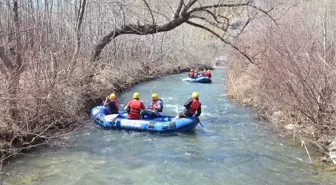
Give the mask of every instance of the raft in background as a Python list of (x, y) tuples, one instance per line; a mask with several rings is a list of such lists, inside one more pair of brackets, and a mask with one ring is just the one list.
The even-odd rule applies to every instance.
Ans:
[(192, 130), (196, 127), (199, 122), (198, 118), (194, 117), (188, 118), (178, 118), (175, 122), (171, 122), (174, 117), (168, 116), (163, 116), (158, 118), (150, 119), (146, 117), (142, 120), (131, 120), (127, 118), (127, 112), (120, 112), (120, 114), (113, 114), (109, 115), (109, 111), (107, 107), (101, 106), (97, 106), (91, 110), (91, 116), (94, 120), (96, 124), (100, 127), (104, 129), (122, 130), (122, 129), (126, 130), (145, 131), (156, 133), (161, 133), (182, 132), (186, 132)]
[(196, 83), (212, 83), (212, 82), (211, 78), (203, 76), (195, 78), (189, 78), (191, 77), (186, 78), (186, 81)]

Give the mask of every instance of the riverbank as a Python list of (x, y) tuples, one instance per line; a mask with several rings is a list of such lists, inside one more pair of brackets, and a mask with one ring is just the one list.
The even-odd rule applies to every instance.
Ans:
[[(39, 114), (47, 118), (39, 120), (41, 116), (34, 115), (34, 125), (29, 128), (21, 127), (22, 123), (20, 119), (18, 123), (13, 120), (9, 123), (1, 125), (0, 130), (0, 168), (6, 159), (28, 151), (33, 148), (48, 144), (48, 140), (59, 139), (83, 127), (82, 122), (88, 118), (88, 114), (91, 108), (102, 102), (108, 94), (114, 91), (117, 95), (127, 90), (137, 84), (146, 81), (172, 74), (187, 72), (190, 68), (207, 69), (212, 69), (210, 65), (205, 63), (181, 63), (177, 62), (167, 63), (159, 67), (147, 68), (149, 67), (125, 68), (106, 68), (95, 75), (94, 79), (91, 84), (86, 84), (86, 89), (90, 86), (90, 92), (81, 91), (81, 85), (75, 80), (67, 82), (67, 86), (71, 86), (70, 90), (64, 89), (56, 94), (63, 94), (63, 97), (58, 96), (54, 96), (55, 98), (46, 97), (44, 104), (40, 105), (39, 109), (42, 109), (44, 105), (44, 110), (40, 110)], [(29, 122), (31, 125), (33, 122)]]
[[(329, 167), (334, 165), (335, 155), (333, 151), (335, 150), (335, 142), (333, 133), (322, 135), (319, 131), (318, 125), (314, 125), (306, 118), (302, 116), (302, 112), (299, 111), (285, 103), (286, 99), (280, 100), (274, 97), (281, 92), (274, 91), (267, 86), (265, 86), (265, 73), (262, 73), (256, 66), (250, 65), (243, 67), (237, 67), (237, 63), (229, 67), (232, 71), (229, 73), (227, 89), (228, 96), (232, 101), (252, 108), (256, 113), (259, 119), (261, 119), (268, 123), (271, 127), (275, 128), (278, 133), (281, 137), (290, 138), (297, 140), (315, 148), (321, 152), (321, 155), (325, 155), (320, 159), (315, 159), (314, 163), (324, 163), (328, 164), (326, 169), (336, 169)], [(309, 150), (306, 155), (309, 155)], [(316, 164), (320, 166), (323, 164)]]
[[(272, 15), (283, 15), (276, 18), (272, 21), (265, 19), (258, 19), (240, 35), (240, 43), (251, 46), (246, 54), (253, 59), (249, 61), (238, 56), (230, 56), (228, 87), (228, 93), (231, 98), (241, 103), (252, 107), (258, 112), (260, 117), (266, 120), (271, 125), (275, 125), (279, 130), (284, 131), (283, 135), (287, 135), (306, 142), (315, 147), (326, 156), (322, 161), (336, 164), (336, 86), (334, 82), (336, 78), (335, 53), (333, 45), (335, 37), (325, 33), (335, 33), (336, 26), (329, 24), (331, 17), (335, 16), (335, 11), (330, 11), (336, 7), (336, 3), (332, 1), (321, 2), (316, 0), (304, 1), (291, 0), (279, 6), (279, 1), (273, 1), (269, 3), (261, 3), (261, 5), (272, 9)], [(260, 29), (257, 33), (251, 27)]]
[[(303, 149), (292, 141), (279, 138), (269, 127), (258, 124), (259, 120), (254, 119), (254, 112), (235, 103), (231, 103), (222, 91), (224, 89), (226, 69), (216, 69), (213, 74), (213, 84), (190, 83), (182, 80), (186, 75), (185, 73), (168, 76), (142, 83), (123, 93), (118, 95), (118, 101), (122, 104), (128, 101), (134, 92), (138, 92), (142, 95), (142, 99), (146, 105), (150, 102), (150, 96), (152, 92), (158, 93), (164, 101), (166, 115), (174, 115), (183, 109), (182, 103), (190, 96), (190, 92), (197, 90), (201, 94), (202, 112), (201, 119), (204, 127), (199, 126), (192, 132), (184, 134), (163, 135), (157, 134), (97, 129), (90, 118), (90, 128), (73, 136), (71, 146), (63, 149), (53, 148), (40, 149), (33, 153), (34, 155), (21, 156), (10, 161), (10, 165), (5, 166), (4, 184), (8, 185), (27, 184), (42, 185), (65, 184), (73, 185), (78, 184), (110, 184), (112, 178), (115, 184), (150, 184), (154, 185), (167, 184), (175, 184), (179, 185), (191, 183), (196, 185), (211, 184), (241, 184), (247, 182), (251, 185), (268, 184), (289, 184), (293, 185), (314, 184), (333, 185), (335, 181), (335, 176), (311, 165)], [(312, 157), (319, 156), (317, 152), (310, 150)]]

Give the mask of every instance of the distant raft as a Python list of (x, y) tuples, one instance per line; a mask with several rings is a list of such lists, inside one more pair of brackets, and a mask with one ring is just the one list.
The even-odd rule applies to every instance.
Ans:
[(211, 78), (204, 76), (200, 76), (202, 77), (192, 78), (189, 77), (185, 80), (187, 81), (195, 83), (212, 83), (212, 82)]
[(127, 112), (120, 112), (120, 114), (110, 114), (109, 116), (109, 111), (107, 107), (101, 106), (97, 106), (91, 110), (91, 116), (94, 120), (96, 124), (100, 127), (104, 129), (123, 130), (148, 131), (146, 132), (161, 133), (184, 132), (192, 130), (198, 125), (199, 121), (196, 117), (184, 118), (180, 118), (173, 122), (172, 121), (173, 117), (169, 116), (162, 116), (158, 118), (150, 119), (145, 117), (145, 119), (141, 120), (132, 120), (127, 118)]

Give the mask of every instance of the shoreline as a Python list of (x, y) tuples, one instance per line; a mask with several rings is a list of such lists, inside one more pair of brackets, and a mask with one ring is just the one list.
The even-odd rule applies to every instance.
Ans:
[[(324, 146), (316, 141), (310, 137), (308, 129), (303, 125), (299, 125), (288, 122), (289, 123), (284, 124), (284, 119), (279, 116), (277, 111), (271, 114), (264, 111), (261, 107), (256, 104), (254, 104), (251, 98), (240, 98), (232, 94), (231, 93), (228, 97), (230, 101), (237, 103), (243, 106), (251, 108), (255, 112), (256, 118), (262, 120), (265, 124), (265, 125), (274, 129), (277, 135), (282, 138), (292, 139), (300, 142), (305, 141), (303, 146), (301, 142), (301, 147), (308, 146), (319, 152), (321, 157), (317, 159), (311, 161), (311, 164), (322, 167), (327, 170), (332, 171), (336, 171), (336, 166), (333, 162), (329, 155), (329, 153), (325, 151)], [(307, 155), (308, 156), (310, 155), (308, 149)]]
[[(149, 76), (145, 76), (138, 71), (140, 78), (134, 78), (128, 83), (121, 84), (117, 81), (121, 79), (114, 79), (115, 82), (110, 83), (115, 83), (119, 86), (113, 90), (105, 88), (102, 93), (98, 88), (97, 92), (93, 91), (93, 95), (101, 94), (104, 96), (90, 96), (86, 97), (83, 101), (86, 106), (83, 106), (84, 110), (80, 110), (79, 114), (83, 114), (82, 119), (77, 120), (74, 124), (66, 123), (62, 130), (51, 130), (50, 132), (51, 138), (38, 138), (32, 142), (27, 145), (24, 145), (24, 140), (31, 140), (32, 137), (36, 137), (33, 135), (26, 135), (22, 136), (23, 138), (22, 144), (18, 144), (21, 148), (17, 151), (11, 147), (6, 145), (9, 142), (6, 139), (10, 141), (15, 137), (15, 133), (9, 129), (2, 129), (0, 133), (5, 140), (3, 141), (0, 140), (0, 150), (3, 150), (0, 154), (0, 170), (4, 164), (7, 160), (19, 155), (23, 154), (28, 153), (32, 150), (37, 147), (44, 146), (53, 146), (53, 144), (48, 144), (47, 141), (54, 139), (59, 139), (63, 140), (62, 136), (75, 132), (81, 129), (86, 129), (79, 123), (82, 121), (89, 118), (91, 109), (99, 104), (104, 100), (106, 95), (112, 92), (119, 93), (125, 92), (133, 87), (138, 84), (148, 81), (158, 79), (158, 78), (174, 74), (178, 74), (182, 73), (187, 72), (192, 68), (197, 68), (201, 69), (205, 68), (213, 70), (214, 69), (211, 65), (207, 64), (197, 63), (197, 64), (182, 66), (173, 66), (170, 68), (166, 68), (158, 73), (154, 73), (153, 75)], [(12, 151), (13, 149), (13, 153), (9, 153)]]

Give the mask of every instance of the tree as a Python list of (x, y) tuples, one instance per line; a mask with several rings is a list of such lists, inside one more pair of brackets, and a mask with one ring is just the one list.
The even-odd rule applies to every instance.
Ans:
[[(169, 31), (178, 27), (185, 23), (205, 30), (214, 35), (225, 43), (228, 44), (248, 59), (252, 64), (254, 60), (232, 43), (221, 36), (212, 29), (214, 27), (225, 32), (230, 28), (230, 18), (224, 15), (225, 12), (220, 11), (221, 8), (225, 8), (234, 10), (234, 8), (247, 8), (249, 7), (263, 13), (271, 18), (268, 13), (273, 9), (266, 11), (259, 8), (253, 5), (252, 1), (248, 1), (235, 3), (226, 3), (221, 1), (206, 3), (209, 1), (195, 0), (179, 0), (171, 19), (166, 15), (167, 21), (159, 23), (154, 15), (162, 15), (161, 13), (153, 10), (153, 9), (146, 0), (142, 0), (146, 7), (150, 15), (151, 21), (149, 22), (144, 21), (142, 24), (138, 21), (137, 23), (130, 23), (126, 24), (126, 19), (123, 15), (122, 25), (118, 26), (117, 25), (108, 33), (102, 37), (94, 47), (91, 56), (91, 63), (99, 60), (101, 53), (107, 44), (109, 44), (112, 40), (121, 35), (131, 34), (140, 35), (146, 35)], [(248, 18), (242, 27), (241, 31), (250, 23), (252, 18)], [(122, 2), (118, 2), (119, 6), (128, 6), (122, 4)]]
[(19, 90), (19, 83), (21, 74), (23, 70), (22, 55), (22, 43), (21, 38), (20, 27), (21, 23), (20, 22), (18, 0), (14, 0), (12, 7), (9, 3), (8, 6), (11, 6), (13, 13), (12, 12), (13, 26), (12, 31), (14, 32), (7, 37), (10, 42), (10, 46), (9, 50), (12, 57), (10, 58), (6, 56), (4, 47), (0, 46), (0, 60), (1, 58), (5, 67), (6, 68), (2, 68), (1, 72), (8, 76), (9, 85), (8, 83), (9, 105), (9, 113), (12, 119), (16, 119), (18, 115), (17, 108), (17, 94)]

